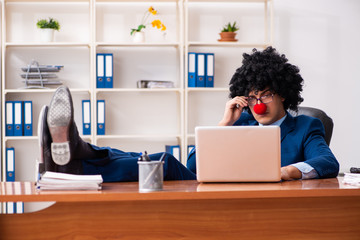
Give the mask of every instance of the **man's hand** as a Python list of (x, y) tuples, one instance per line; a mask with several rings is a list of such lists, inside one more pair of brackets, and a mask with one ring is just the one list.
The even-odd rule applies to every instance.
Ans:
[(223, 118), (218, 124), (218, 126), (231, 126), (240, 118), (242, 111), (244, 107), (248, 106), (247, 99), (247, 97), (242, 96), (240, 97), (238, 96), (230, 100), (226, 103), (225, 110)]
[(293, 180), (302, 178), (302, 174), (300, 170), (293, 166), (286, 166), (281, 168), (281, 179), (284, 180)]

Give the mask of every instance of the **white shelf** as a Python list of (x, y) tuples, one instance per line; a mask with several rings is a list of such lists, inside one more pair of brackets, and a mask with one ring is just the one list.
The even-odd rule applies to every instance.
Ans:
[(269, 43), (254, 43), (236, 42), (194, 42), (192, 41), (187, 43), (189, 47), (195, 46), (199, 46), (204, 47), (204, 46), (209, 47), (241, 47), (248, 48), (252, 47), (267, 48), (265, 47), (272, 45)]
[[(34, 140), (38, 141), (38, 136), (10, 136), (12, 137), (8, 136), (4, 138), (4, 142), (11, 141), (32, 141)], [(81, 135), (79, 136), (83, 139), (89, 140), (92, 138), (89, 136), (85, 135)]]
[(188, 91), (186, 92), (228, 92), (229, 90), (229, 88), (205, 88), (207, 87), (202, 88), (198, 87), (194, 88), (189, 88), (189, 86), (186, 90)]
[(148, 89), (130, 88), (121, 88), (103, 89), (99, 89), (99, 88), (95, 90), (98, 93), (111, 93), (128, 92), (174, 92), (181, 93), (182, 91), (181, 89), (177, 88), (158, 88)]
[(37, 42), (7, 42), (5, 45), (5, 47), (90, 47), (90, 43), (74, 42), (51, 42), (47, 43)]
[(103, 136), (97, 135), (96, 138), (97, 140), (106, 139), (160, 139), (177, 138), (181, 138), (181, 135), (164, 135), (158, 134), (160, 135), (101, 135)]
[(5, 142), (10, 141), (29, 141), (38, 140), (38, 137), (36, 136), (11, 136), (11, 137), (9, 136), (7, 137), (5, 137), (4, 140)]
[(190, 3), (194, 2), (201, 3), (209, 2), (218, 3), (263, 3), (268, 1), (270, 0), (185, 0), (185, 1)]
[(68, 4), (77, 3), (90, 3), (91, 0), (2, 0), (6, 3), (24, 4), (24, 3), (28, 4), (29, 3), (43, 3), (41, 4), (48, 3), (53, 3), (60, 4), (64, 3)]
[[(6, 89), (2, 92), (5, 94), (12, 93), (21, 93), (19, 94), (26, 93), (54, 93), (56, 89), (52, 88), (48, 88), (46, 89)], [(69, 90), (73, 93), (89, 93), (90, 91), (90, 89), (77, 89), (73, 88)]]
[(157, 43), (158, 42), (148, 43), (138, 43), (128, 42), (124, 43), (110, 42), (97, 42), (96, 45), (98, 47), (179, 47), (179, 43), (177, 42), (168, 42), (170, 43), (165, 42), (161, 42)]
[(156, 0), (149, 3), (146, 2), (146, 0), (96, 0), (97, 3), (115, 3), (119, 2), (124, 3), (128, 3), (137, 2), (149, 4), (153, 4), (158, 2), (167, 3), (175, 3), (179, 1), (177, 0)]

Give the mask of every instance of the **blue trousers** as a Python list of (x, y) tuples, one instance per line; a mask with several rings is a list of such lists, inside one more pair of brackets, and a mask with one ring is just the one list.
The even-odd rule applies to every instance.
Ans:
[[(91, 157), (88, 155), (85, 160), (82, 160), (83, 168), (83, 174), (89, 175), (90, 174), (101, 174), (103, 178), (104, 182), (121, 182), (138, 181), (138, 165), (137, 163), (140, 153), (130, 152), (126, 152), (108, 147), (100, 147), (90, 144), (89, 144), (92, 149)], [(164, 180), (196, 180), (196, 175), (185, 167), (185, 166), (170, 154), (166, 154), (164, 161)], [(159, 160), (163, 153), (149, 154), (150, 160)]]

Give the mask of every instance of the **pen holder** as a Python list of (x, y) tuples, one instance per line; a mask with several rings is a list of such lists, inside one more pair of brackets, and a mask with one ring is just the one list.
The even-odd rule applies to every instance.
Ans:
[(139, 171), (139, 190), (140, 192), (144, 192), (161, 191), (163, 188), (163, 161), (138, 161)]

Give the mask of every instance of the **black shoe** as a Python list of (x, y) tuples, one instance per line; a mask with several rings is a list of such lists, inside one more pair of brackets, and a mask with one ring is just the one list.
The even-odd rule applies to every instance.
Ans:
[(51, 152), (51, 143), (52, 141), (50, 133), (48, 127), (47, 122), (47, 118), (48, 106), (44, 105), (41, 110), (39, 115), (38, 126), (38, 135), (40, 151), (39, 169), (39, 173), (41, 174), (45, 171), (54, 171), (56, 170), (56, 166), (52, 159)]
[(51, 147), (51, 152), (52, 158), (55, 163), (60, 166), (65, 165), (69, 163), (71, 158), (70, 145), (70, 140), (69, 136), (70, 126), (74, 120), (73, 119), (73, 107), (72, 98), (69, 90), (67, 87), (61, 86), (56, 91), (50, 103), (48, 112), (47, 117), (47, 121), (52, 140)]
[(81, 139), (74, 120), (74, 115), (73, 104), (71, 94), (68, 88), (64, 86), (60, 86), (55, 92), (50, 104), (47, 116), (47, 121), (49, 132), (51, 136), (51, 154), (52, 162), (54, 163), (56, 172), (70, 173), (75, 174), (83, 174), (83, 170), (82, 161), (93, 157), (93, 150), (90, 145)]

